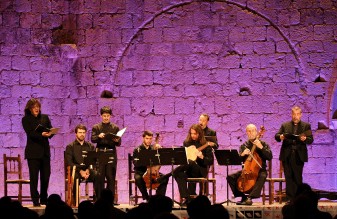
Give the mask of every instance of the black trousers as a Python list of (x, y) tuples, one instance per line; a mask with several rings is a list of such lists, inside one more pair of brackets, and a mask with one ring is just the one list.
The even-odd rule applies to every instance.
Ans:
[(304, 162), (301, 161), (299, 157), (298, 153), (296, 150), (292, 150), (290, 154), (285, 161), (282, 161), (286, 183), (286, 191), (287, 199), (292, 200), (295, 196), (296, 192), (299, 185), (303, 183), (302, 173), (303, 173)]
[[(258, 198), (261, 196), (261, 192), (267, 176), (267, 174), (266, 170), (262, 169), (260, 169), (256, 182), (251, 191), (247, 194), (250, 198)], [(227, 180), (228, 184), (230, 187), (235, 197), (244, 197), (247, 195), (246, 194), (240, 191), (239, 190), (237, 185), (238, 179), (241, 175), (242, 171), (238, 171), (238, 172), (228, 175)]]
[[(94, 186), (95, 194), (96, 197), (95, 198), (96, 200), (100, 198), (100, 195), (103, 188), (102, 185), (101, 180), (100, 182), (101, 178), (98, 174), (97, 171), (90, 169), (89, 172), (90, 175), (89, 176), (87, 180), (87, 181), (92, 182), (93, 182)], [(76, 171), (75, 178), (74, 176), (73, 191), (73, 200), (76, 200), (76, 179), (79, 179), (79, 183), (80, 183), (85, 180), (82, 178), (79, 172), (80, 171)]]
[(188, 186), (187, 183), (187, 178), (202, 177), (208, 177), (201, 174), (201, 167), (196, 163), (195, 162), (191, 162), (190, 164), (178, 166), (173, 172), (173, 175), (177, 183), (181, 199), (182, 198), (187, 198), (191, 195), (196, 195), (196, 183), (188, 183)]
[[(30, 181), (30, 192), (33, 203), (39, 203), (39, 198), (42, 203), (46, 203), (47, 202), (49, 181), (51, 172), (50, 159), (49, 157), (43, 157), (45, 158), (37, 159), (29, 159), (27, 160), (29, 169)], [(40, 175), (40, 194), (38, 191), (38, 181)]]
[(115, 159), (114, 163), (111, 163), (99, 165), (98, 173), (100, 177), (99, 183), (101, 184), (100, 187), (103, 188), (104, 188), (105, 178), (107, 182), (107, 188), (112, 191), (113, 195), (114, 198), (115, 194), (115, 186), (116, 180), (115, 182), (117, 164), (117, 160)]
[[(140, 191), (142, 195), (143, 200), (147, 200), (149, 199), (149, 195), (147, 189), (146, 184), (143, 178), (144, 172), (137, 171), (134, 175), (136, 185)], [(157, 195), (166, 195), (167, 186), (168, 182), (168, 178), (161, 178), (160, 183), (161, 184), (157, 187), (156, 192)], [(164, 175), (161, 173), (159, 173), (160, 177), (161, 177)]]

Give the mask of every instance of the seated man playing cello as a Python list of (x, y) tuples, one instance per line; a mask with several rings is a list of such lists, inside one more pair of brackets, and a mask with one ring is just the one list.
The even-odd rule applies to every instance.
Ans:
[(234, 197), (240, 197), (242, 198), (240, 202), (237, 202), (238, 205), (252, 205), (252, 199), (260, 197), (261, 191), (265, 182), (267, 176), (266, 165), (266, 160), (271, 160), (273, 156), (269, 146), (266, 142), (259, 140), (264, 130), (263, 128), (258, 134), (255, 124), (249, 124), (246, 128), (246, 132), (248, 139), (245, 143), (241, 145), (239, 150), (239, 154), (244, 164), (243, 170), (229, 175), (227, 178), (228, 183), (233, 193)]
[[(168, 182), (168, 178), (169, 178), (171, 174), (162, 175), (159, 171), (160, 166), (153, 166), (150, 172), (148, 166), (135, 166), (134, 168), (135, 172), (134, 177), (135, 179), (135, 183), (140, 191), (142, 195), (143, 200), (147, 202), (149, 199), (149, 195), (146, 189), (156, 189), (156, 194), (165, 196)], [(143, 140), (142, 144), (134, 149), (133, 154), (134, 165), (135, 161), (139, 156), (140, 151), (145, 150), (156, 150), (162, 148), (158, 143), (158, 134), (156, 138), (156, 143), (152, 146), (153, 133), (150, 131), (144, 131), (142, 136)]]

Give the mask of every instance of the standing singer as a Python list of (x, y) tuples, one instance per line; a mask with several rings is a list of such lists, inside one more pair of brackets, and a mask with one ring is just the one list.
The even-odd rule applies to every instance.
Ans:
[(294, 198), (298, 187), (303, 182), (302, 175), (303, 171), (304, 163), (308, 161), (308, 157), (307, 144), (313, 143), (313, 137), (310, 124), (305, 122), (301, 121), (302, 111), (300, 107), (296, 106), (292, 108), (292, 121), (286, 122), (282, 124), (279, 130), (275, 135), (275, 138), (277, 142), (283, 141), (280, 153), (279, 160), (281, 160), (283, 165), (286, 183), (286, 194), (289, 201)]
[[(149, 197), (149, 193), (148, 195), (146, 184), (143, 177), (147, 170), (147, 166), (135, 166), (134, 168), (135, 172), (134, 176), (136, 185), (139, 189), (142, 195), (143, 200), (148, 203)], [(142, 137), (143, 137), (143, 141), (141, 145), (135, 148), (133, 152), (133, 159), (138, 158), (140, 151), (145, 150), (156, 150), (161, 148), (160, 144), (157, 143), (153, 145), (152, 142), (153, 137), (153, 133), (150, 131), (145, 130), (147, 131), (144, 131)], [(154, 183), (159, 184), (159, 185), (156, 190), (156, 194), (159, 195), (166, 195), (166, 191), (168, 182), (168, 179), (170, 175), (164, 175), (161, 173), (159, 173), (158, 178), (151, 182)]]
[[(247, 190), (248, 196), (238, 188), (238, 181), (243, 171), (239, 171), (233, 174), (230, 174), (227, 178), (228, 183), (233, 193), (234, 197), (241, 197), (241, 201), (236, 203), (239, 205), (252, 205), (252, 199), (260, 197), (263, 186), (265, 182), (267, 176), (266, 165), (266, 160), (271, 160), (273, 156), (269, 146), (267, 143), (258, 139), (258, 134), (256, 126), (253, 124), (249, 124), (246, 128), (246, 132), (248, 139), (245, 143), (241, 145), (239, 150), (239, 154), (243, 162), (245, 162), (247, 158), (254, 154), (250, 153), (254, 145), (256, 145), (255, 153), (260, 157), (262, 162), (260, 170), (259, 170), (255, 184), (249, 192)], [(251, 162), (255, 162), (254, 160)]]
[(100, 183), (103, 184), (99, 187), (104, 189), (104, 182), (106, 177), (107, 183), (107, 188), (111, 190), (114, 198), (115, 194), (115, 181), (117, 165), (117, 161), (116, 146), (121, 146), (121, 138), (116, 136), (110, 137), (119, 131), (119, 127), (115, 124), (110, 122), (112, 112), (111, 107), (105, 106), (100, 109), (100, 111), (102, 122), (97, 124), (93, 126), (92, 131), (91, 140), (93, 143), (97, 143), (96, 148), (102, 151), (106, 150), (113, 153), (114, 160), (113, 163), (104, 164), (100, 163), (99, 166), (99, 174), (101, 177)]
[[(47, 114), (41, 114), (41, 105), (40, 101), (32, 97), (27, 103), (24, 110), (25, 115), (22, 119), (22, 125), (25, 131), (27, 137), (27, 141), (25, 149), (25, 158), (28, 162), (29, 173), (30, 183), (30, 192), (34, 207), (35, 206), (39, 206), (47, 203), (49, 181), (51, 172), (50, 157), (50, 148), (49, 139), (53, 137), (53, 134), (49, 131), (52, 127), (51, 122)], [(40, 175), (40, 194), (38, 191), (38, 181)], [(43, 127), (44, 130), (37, 129), (38, 126)]]

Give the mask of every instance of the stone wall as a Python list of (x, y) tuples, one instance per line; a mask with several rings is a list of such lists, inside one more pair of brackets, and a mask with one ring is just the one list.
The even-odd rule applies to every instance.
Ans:
[[(331, 110), (335, 92), (337, 43), (337, 4), (334, 0), (318, 1), (275, 1), (271, 0), (253, 1), (240, 0), (215, 2), (191, 0), (182, 1), (126, 0), (111, 1), (95, 0), (58, 1), (44, 0), (3, 0), (0, 4), (0, 153), (23, 154), (26, 138), (20, 122), (27, 99), (33, 97), (39, 98), (42, 103), (42, 112), (50, 115), (54, 127), (61, 127), (61, 133), (50, 140), (52, 153), (52, 173), (49, 192), (64, 195), (63, 153), (65, 146), (74, 139), (73, 129), (79, 123), (83, 123), (90, 128), (100, 121), (99, 110), (104, 104), (113, 107), (113, 121), (120, 127), (127, 127), (122, 146), (118, 150), (118, 173), (119, 203), (128, 203), (127, 170), (127, 154), (132, 152), (133, 148), (141, 143), (141, 132), (147, 129), (160, 133), (162, 147), (181, 146), (190, 125), (197, 122), (200, 113), (208, 113), (211, 117), (209, 126), (217, 131), (220, 149), (237, 148), (245, 139), (245, 126), (250, 122), (267, 129), (263, 139), (271, 145), (274, 156), (274, 172), (277, 172), (280, 144), (273, 139), (282, 122), (290, 120), (292, 105), (299, 105), (303, 110), (303, 120), (312, 124), (315, 141), (309, 148), (309, 161), (305, 166), (304, 180), (317, 189), (336, 190), (336, 161), (335, 136)], [(216, 165), (218, 201), (226, 200), (225, 167)], [(25, 174), (28, 178), (27, 162), (24, 162)], [(230, 167), (230, 172), (236, 171), (241, 167)], [(169, 167), (162, 167), (163, 172), (169, 171)], [(169, 184), (167, 194), (172, 194)]]

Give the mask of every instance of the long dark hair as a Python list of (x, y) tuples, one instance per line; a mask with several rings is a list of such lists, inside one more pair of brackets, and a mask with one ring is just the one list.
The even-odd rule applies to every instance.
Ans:
[(30, 115), (31, 113), (30, 109), (35, 105), (37, 104), (38, 105), (40, 109), (38, 117), (39, 115), (40, 117), (41, 111), (41, 103), (35, 98), (31, 98), (27, 103), (24, 110), (25, 116)]
[(193, 124), (189, 129), (189, 131), (187, 137), (186, 136), (185, 142), (189, 142), (193, 141), (192, 137), (191, 136), (191, 131), (192, 129), (196, 131), (198, 135), (198, 137), (197, 141), (202, 145), (206, 144), (207, 141), (206, 140), (204, 136), (204, 133), (200, 125), (198, 124)]

